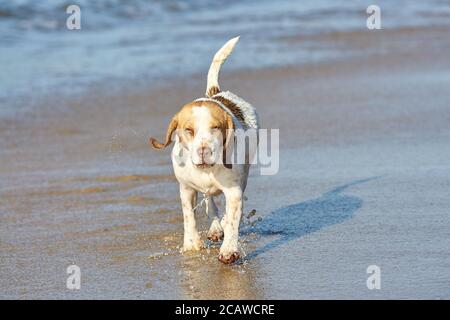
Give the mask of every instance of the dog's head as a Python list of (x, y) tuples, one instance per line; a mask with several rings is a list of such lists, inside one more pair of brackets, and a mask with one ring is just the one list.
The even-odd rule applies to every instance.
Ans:
[(168, 127), (164, 143), (158, 142), (155, 138), (150, 138), (150, 144), (156, 149), (161, 149), (166, 147), (171, 144), (173, 132), (176, 133), (184, 149), (189, 153), (192, 163), (199, 168), (207, 168), (219, 163), (230, 169), (232, 164), (227, 163), (225, 155), (233, 135), (234, 125), (232, 117), (218, 105), (211, 101), (194, 101), (184, 106), (172, 119)]

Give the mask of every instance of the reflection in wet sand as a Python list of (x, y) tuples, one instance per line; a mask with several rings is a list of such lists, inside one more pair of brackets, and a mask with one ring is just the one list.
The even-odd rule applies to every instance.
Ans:
[(217, 260), (218, 252), (218, 247), (210, 249), (204, 249), (197, 253), (191, 254), (184, 254), (180, 262), (180, 268), (183, 277), (182, 284), (185, 299), (264, 299), (264, 292), (259, 286), (257, 280), (261, 275), (258, 269), (258, 263), (236, 265), (230, 266), (222, 264)]
[[(64, 285), (65, 269), (69, 264), (76, 264), (81, 268), (83, 276), (83, 289), (75, 297), (98, 296), (101, 291), (104, 298), (118, 298), (124, 294), (123, 284), (127, 283), (125, 290), (134, 297), (159, 298), (161, 290), (167, 291), (174, 280), (170, 276), (178, 273), (165, 266), (178, 255), (180, 239), (176, 234), (177, 225), (182, 226), (182, 216), (178, 210), (178, 200), (172, 191), (169, 197), (159, 189), (171, 187), (173, 176), (168, 174), (151, 174), (145, 171), (145, 174), (136, 174), (103, 176), (78, 174), (46, 179), (45, 182), (29, 180), (22, 181), (20, 190), (12, 182), (9, 188), (1, 193), (3, 211), (0, 215), (0, 222), (3, 230), (15, 229), (16, 233), (0, 233), (0, 269), (3, 274), (10, 274), (14, 276), (0, 279), (1, 286), (9, 289), (3, 293), (2, 297), (64, 297), (66, 293)], [(39, 268), (39, 288), (28, 288), (27, 283), (35, 283), (30, 267)], [(111, 280), (111, 275), (116, 279), (123, 280)]]

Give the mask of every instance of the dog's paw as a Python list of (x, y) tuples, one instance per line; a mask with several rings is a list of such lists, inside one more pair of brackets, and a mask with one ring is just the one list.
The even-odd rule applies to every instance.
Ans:
[(189, 239), (184, 241), (183, 249), (182, 250), (183, 252), (192, 251), (198, 251), (202, 249), (203, 248), (203, 244), (199, 237), (198, 239)]
[(240, 256), (238, 252), (233, 252), (229, 254), (219, 254), (218, 258), (219, 260), (220, 261), (225, 264), (230, 264), (235, 262), (240, 259)]
[(224, 235), (223, 229), (222, 228), (218, 220), (214, 220), (207, 234), (207, 239), (214, 242), (217, 242), (223, 239)]
[(217, 242), (223, 239), (224, 235), (223, 231), (219, 230), (217, 230), (213, 232), (208, 232), (207, 239), (214, 242)]

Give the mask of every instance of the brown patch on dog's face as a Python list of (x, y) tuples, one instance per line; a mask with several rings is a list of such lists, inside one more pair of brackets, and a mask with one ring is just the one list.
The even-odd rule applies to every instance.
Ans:
[[(182, 108), (178, 113), (174, 115), (168, 127), (166, 134), (166, 138), (164, 143), (158, 141), (152, 137), (150, 139), (150, 144), (156, 149), (161, 149), (166, 147), (171, 144), (172, 140), (173, 131), (177, 130), (181, 131), (180, 128), (185, 129), (193, 128), (194, 120), (192, 117), (192, 108), (194, 103), (192, 102), (182, 107)], [(189, 134), (185, 135), (177, 131), (177, 135), (178, 134), (181, 141), (190, 140), (193, 138)]]
[(226, 135), (229, 123), (229, 118), (231, 118), (231, 116), (219, 106), (216, 103), (208, 101), (204, 101), (201, 106), (209, 109), (211, 117), (210, 121), (209, 126), (212, 129), (219, 129), (221, 132), (223, 137), (226, 138)]
[[(193, 160), (198, 156), (195, 154), (200, 146), (204, 146), (210, 148), (213, 152), (219, 149), (217, 144), (222, 144), (222, 148), (225, 156), (225, 151), (228, 145), (233, 132), (234, 126), (232, 117), (216, 103), (211, 101), (194, 101), (186, 105), (174, 116), (166, 134), (166, 141), (162, 144), (151, 137), (151, 142), (154, 147), (158, 149), (168, 146), (171, 142), (171, 138), (172, 134), (175, 129), (180, 141), (186, 149), (190, 151)], [(225, 164), (224, 160), (224, 164), (228, 169), (232, 166)], [(202, 162), (198, 158), (196, 162)]]
[(210, 128), (215, 128), (221, 130), (222, 142), (222, 148), (223, 152), (222, 157), (222, 163), (226, 168), (231, 169), (232, 165), (230, 160), (231, 150), (231, 146), (230, 142), (232, 141), (234, 130), (235, 129), (232, 116), (225, 111), (220, 106), (213, 102), (205, 101), (207, 102), (203, 102), (203, 106), (206, 106), (209, 110), (211, 114), (211, 119)]
[[(227, 132), (229, 128), (231, 116), (214, 102), (206, 101), (194, 101), (184, 106), (177, 115), (178, 127), (177, 127), (180, 138), (181, 138), (188, 142), (193, 140), (201, 127), (207, 127), (212, 130), (216, 129), (220, 130), (223, 137), (226, 138)], [(199, 119), (196, 119), (193, 110), (194, 107), (204, 107), (208, 109), (211, 117), (208, 119), (208, 123), (198, 123)]]
[(186, 149), (190, 145), (195, 135), (195, 118), (192, 111), (192, 107), (196, 104), (192, 103), (189, 103), (180, 110), (178, 114), (178, 127), (177, 133), (179, 137), (180, 141)]

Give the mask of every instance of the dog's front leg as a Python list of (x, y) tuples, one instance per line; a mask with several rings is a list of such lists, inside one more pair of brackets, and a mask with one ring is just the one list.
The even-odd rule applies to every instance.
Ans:
[(242, 213), (242, 195), (243, 193), (241, 189), (237, 187), (224, 191), (226, 202), (226, 216), (224, 226), (224, 238), (223, 243), (220, 249), (219, 260), (222, 262), (227, 264), (232, 263), (239, 259), (238, 242), (239, 225)]
[(200, 236), (197, 230), (194, 212), (194, 208), (196, 201), (197, 192), (193, 189), (182, 184), (180, 184), (180, 195), (181, 201), (184, 220), (184, 238), (183, 251), (196, 250), (200, 250), (202, 246)]

